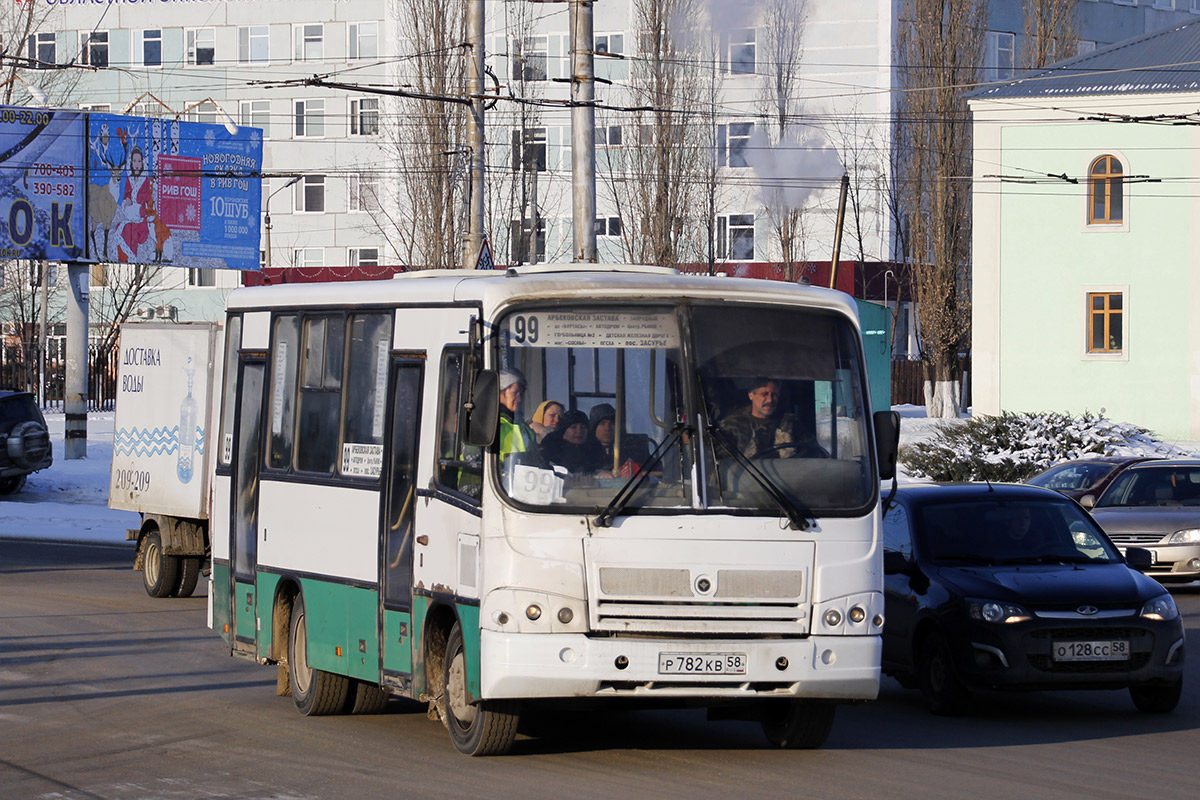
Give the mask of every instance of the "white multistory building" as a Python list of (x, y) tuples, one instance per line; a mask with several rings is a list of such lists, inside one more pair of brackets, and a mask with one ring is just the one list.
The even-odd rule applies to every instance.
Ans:
[[(388, 133), (394, 101), (384, 95), (304, 85), (306, 77), (385, 88), (407, 86), (420, 43), (401, 39), (395, 0), (34, 0), (49, 16), (25, 44), (25, 56), (53, 65), (75, 64), (95, 69), (43, 70), (52, 103), (99, 110), (217, 122), (227, 113), (239, 125), (264, 129), (263, 211), (270, 216), (270, 247), (263, 243), (263, 265), (296, 270), (294, 277), (328, 276), (338, 269), (408, 266), (377, 217), (423, 214), (423, 209), (397, 207), (399, 171)], [(800, 81), (792, 114), (798, 148), (780, 147), (768, 116), (771, 78), (765, 68), (763, 0), (698, 0), (694, 27), (708, 32), (713, 55), (697, 57), (694, 70), (715, 88), (696, 124), (709, 125), (718, 187), (711, 205), (694, 211), (717, 235), (713, 255), (724, 272), (781, 258), (764, 188), (786, 188), (803, 203), (803, 237), (798, 259), (826, 263), (832, 254), (840, 176), (850, 171), (853, 188), (841, 259), (883, 263), (899, 259), (888, 208), (890, 131), (897, 100), (893, 53), (902, 0), (793, 0), (791, 12), (802, 24)], [(571, 258), (570, 109), (558, 102), (569, 98), (570, 36), (567, 3), (489, 0), (485, 12), (488, 90), (534, 103), (500, 100), (486, 113), (488, 180), (511, 182), (507, 203), (489, 207), (487, 218), (496, 263)], [(630, 75), (639, 53), (638, 10), (645, 0), (597, 0), (593, 3), (598, 107), (596, 115), (598, 252), (602, 260), (623, 260), (623, 219), (613, 180), (637, 180), (624, 170), (623, 151), (638, 145), (628, 112)], [(1084, 49), (1171, 26), (1200, 13), (1200, 0), (1082, 0), (1077, 4)], [(216, 319), (226, 292), (243, 281), (239, 273), (164, 268), (157, 304), (174, 306), (182, 319)], [(991, 0), (984, 76), (1002, 81), (1020, 68), (1024, 34), (1021, 0)], [(535, 203), (541, 234), (533, 240), (519, 233), (531, 228)], [(443, 177), (465, 186), (465, 169)], [(34, 84), (38, 70), (22, 71)]]

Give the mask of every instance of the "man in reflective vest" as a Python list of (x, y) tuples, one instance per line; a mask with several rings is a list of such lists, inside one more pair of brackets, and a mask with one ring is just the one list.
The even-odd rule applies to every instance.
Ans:
[(536, 442), (536, 435), (523, 419), (521, 413), (526, 384), (525, 377), (519, 370), (510, 367), (500, 370), (500, 383), (499, 449), (502, 464), (512, 453), (529, 453), (536, 456), (535, 462), (541, 461)]

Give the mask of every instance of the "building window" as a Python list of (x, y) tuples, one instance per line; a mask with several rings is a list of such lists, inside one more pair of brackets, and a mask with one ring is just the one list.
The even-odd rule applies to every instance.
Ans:
[(34, 65), (33, 69), (51, 69), (56, 63), (56, 33), (37, 33), (29, 36), (28, 41), (28, 58), (39, 63)]
[(622, 144), (622, 131), (621, 126), (608, 126), (600, 125), (595, 127), (595, 143), (597, 147), (620, 147)]
[(1015, 54), (1015, 34), (1010, 32), (987, 31), (985, 38), (984, 73), (985, 80), (998, 81), (1010, 80), (1014, 76)]
[(311, 175), (304, 177), (302, 181), (298, 182), (295, 187), (295, 211), (301, 213), (325, 213), (325, 175)]
[(1190, 11), (1193, 13), (1200, 13), (1200, 0), (1191, 0), (1190, 5)]
[(239, 105), (239, 126), (250, 127), (262, 129), (264, 138), (270, 138), (270, 100), (253, 100), (251, 101), (241, 101)]
[(370, 136), (379, 133), (379, 100), (375, 98), (350, 99), (350, 136)]
[(718, 217), (718, 232), (717, 241), (719, 258), (734, 261), (750, 261), (754, 259), (754, 223), (755, 219), (753, 214), (738, 214)]
[(324, 99), (311, 99), (309, 100), (299, 100), (295, 102), (295, 138), (311, 138), (324, 136)]
[(261, 63), (269, 63), (269, 25), (240, 27), (238, 31), (238, 62), (242, 64)]
[(511, 137), (512, 146), (511, 155), (512, 171), (537, 172), (546, 171), (547, 167), (546, 128), (541, 128), (525, 129), (523, 140), (521, 129), (512, 130)]
[(218, 109), (214, 103), (205, 101), (197, 105), (188, 112), (188, 121), (206, 124), (218, 124)]
[[(1097, 42), (1090, 40), (1079, 40), (1077, 44), (1076, 55), (1082, 55), (1094, 52), (1097, 47)], [(1195, 1), (1200, 2), (1200, 0)]]
[(621, 221), (619, 217), (602, 218), (595, 219), (595, 231), (597, 237), (617, 237), (621, 236)]
[(294, 26), (294, 61), (323, 61), (323, 24), (305, 24)]
[[(165, 118), (168, 114), (173, 115), (173, 111), (162, 103), (155, 100), (148, 100), (139, 103), (133, 107), (129, 113), (131, 116), (153, 118)], [(189, 113), (189, 121), (195, 121), (194, 114)], [(215, 120), (215, 108), (212, 108), (212, 114)]]
[(532, 220), (527, 218), (523, 220), (513, 220), (510, 225), (510, 261), (515, 264), (534, 263), (544, 262), (546, 257), (546, 228), (544, 219), (538, 218), (536, 229), (536, 238), (533, 234)]
[(293, 251), (293, 266), (299, 268), (319, 268), (324, 267), (324, 248), (320, 247), (313, 248), (301, 248)]
[(721, 34), (722, 42), (722, 49), (725, 60), (724, 66), (730, 74), (739, 75), (751, 75), (756, 73), (756, 31), (752, 28), (746, 29), (737, 29)]
[(1175, 0), (1153, 0), (1153, 8), (1158, 9), (1171, 10), (1175, 10)]
[(93, 32), (80, 32), (80, 55), (83, 64), (98, 68), (107, 68), (109, 64), (109, 34), (105, 31), (97, 31)]
[(624, 54), (623, 34), (607, 34), (594, 36), (594, 52), (606, 54)]
[(210, 65), (215, 64), (215, 28), (203, 28), (186, 31), (186, 63), (191, 66)]
[(1113, 354), (1122, 352), (1124, 335), (1123, 328), (1123, 295), (1118, 292), (1092, 292), (1087, 294), (1088, 310), (1088, 353)]
[(753, 123), (731, 123), (727, 125), (719, 125), (717, 130), (718, 142), (717, 162), (719, 166), (727, 166), (733, 168), (743, 168), (748, 166), (748, 149), (754, 127)]
[(354, 267), (375, 267), (379, 266), (379, 252), (378, 248), (350, 248), (348, 251), (348, 265)]
[(1123, 208), (1123, 170), (1121, 162), (1115, 156), (1105, 155), (1094, 160), (1089, 170), (1089, 224), (1120, 224), (1124, 221)]
[(547, 77), (548, 38), (544, 36), (538, 36), (511, 40), (512, 79), (523, 81), (545, 81)]
[(349, 24), (349, 33), (348, 52), (350, 60), (371, 59), (378, 57), (378, 22), (363, 22)]
[(348, 200), (348, 211), (353, 212), (365, 212), (374, 211), (379, 208), (379, 180), (377, 176), (360, 173), (349, 175), (348, 182), (349, 195)]
[(111, 104), (107, 103), (82, 103), (78, 106), (81, 110), (96, 113), (111, 113)]
[(162, 29), (147, 29), (149, 30), (134, 31), (133, 56), (135, 65), (147, 67), (158, 67), (162, 65)]
[(198, 287), (215, 287), (216, 283), (215, 278), (215, 271), (211, 269), (188, 268), (188, 285)]

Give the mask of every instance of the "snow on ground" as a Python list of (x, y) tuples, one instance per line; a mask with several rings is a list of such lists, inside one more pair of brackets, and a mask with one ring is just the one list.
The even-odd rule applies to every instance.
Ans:
[[(46, 416), (54, 447), (54, 463), (50, 468), (30, 476), (24, 489), (14, 495), (0, 496), (0, 538), (15, 538), (125, 545), (125, 530), (139, 526), (137, 513), (111, 510), (107, 506), (114, 426), (113, 412), (89, 413), (87, 459), (67, 460), (64, 456), (64, 414), (51, 412)], [(898, 405), (893, 408), (901, 415), (901, 445), (908, 445), (927, 439), (946, 421), (926, 418), (924, 406)], [(1130, 442), (1129, 451), (1158, 455), (1163, 453), (1150, 445)], [(1200, 443), (1176, 442), (1181, 451), (1200, 454)], [(905, 483), (909, 478), (901, 466), (898, 479)]]

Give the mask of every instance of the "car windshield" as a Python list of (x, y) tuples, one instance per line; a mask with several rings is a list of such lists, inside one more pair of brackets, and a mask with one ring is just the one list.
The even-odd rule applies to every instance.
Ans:
[(1200, 506), (1200, 466), (1156, 466), (1127, 470), (1117, 477), (1097, 503), (1095, 507), (1136, 506)]
[[(524, 307), (502, 318), (499, 329), (502, 407), (506, 382), (518, 379), (524, 383), (517, 409), (501, 411), (517, 424), (526, 419), (539, 437), (537, 445), (512, 454), (501, 429), (501, 486), (514, 501), (529, 505), (620, 514), (642, 509), (702, 509), (786, 516), (794, 522), (817, 515), (863, 513), (874, 495), (861, 361), (852, 323), (840, 314), (807, 308), (760, 305), (624, 305)], [(537, 410), (552, 402), (561, 406), (557, 431), (536, 431)]]
[(1020, 499), (966, 500), (922, 504), (917, 514), (917, 537), (921, 550), (932, 563), (947, 565), (978, 564), (992, 565), (1030, 563), (1113, 563), (1120, 560), (1119, 555), (1085, 512), (1072, 502)]
[(1052, 468), (1030, 479), (1029, 484), (1056, 490), (1085, 491), (1093, 488), (1116, 469), (1117, 465), (1110, 462), (1070, 462)]

